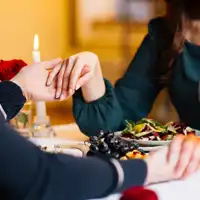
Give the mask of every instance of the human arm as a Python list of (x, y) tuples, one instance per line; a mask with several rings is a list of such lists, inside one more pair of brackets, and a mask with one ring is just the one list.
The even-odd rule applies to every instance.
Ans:
[[(24, 199), (32, 200), (36, 199), (41, 200), (46, 199), (55, 199), (59, 198), (60, 200), (71, 199), (85, 199), (101, 197), (109, 194), (115, 191), (116, 188), (117, 176), (115, 169), (106, 161), (95, 158), (88, 158), (84, 159), (71, 157), (66, 155), (60, 155), (45, 153), (40, 150), (34, 145), (23, 138), (8, 125), (4, 124), (4, 119), (0, 117), (0, 157), (1, 161), (0, 168), (0, 174), (1, 178), (0, 183), (0, 198), (10, 200), (19, 199), (23, 200)], [(133, 185), (140, 185), (144, 183), (146, 175), (146, 164), (141, 160), (131, 162), (127, 165), (124, 161), (120, 163), (124, 173), (124, 181), (122, 185), (116, 192)], [(9, 94), (11, 94), (15, 91), (15, 99), (24, 99), (23, 94), (19, 86), (11, 82), (5, 82), (3, 83), (9, 85)], [(132, 173), (132, 168), (140, 168), (140, 173)], [(9, 109), (12, 105), (8, 105)]]
[[(199, 140), (194, 137), (190, 140), (185, 142), (185, 144), (181, 150), (180, 147), (182, 147), (183, 139), (179, 140), (178, 144), (173, 142), (172, 152), (169, 154), (173, 155), (172, 160), (173, 165), (169, 165), (167, 161), (167, 147), (159, 152), (154, 154), (154, 156), (149, 158), (146, 162), (138, 159), (126, 161), (119, 161), (119, 163), (122, 168), (124, 175), (124, 181), (122, 181), (122, 186), (117, 189), (116, 188), (117, 179), (118, 175), (115, 168), (109, 164), (107, 160), (101, 160), (98, 158), (77, 158), (65, 155), (51, 154), (43, 152), (34, 145), (22, 137), (0, 118), (0, 178), (0, 199), (14, 200), (17, 199), (35, 200), (58, 199), (62, 200), (69, 199), (74, 199), (78, 200), (101, 197), (116, 192), (120, 192), (129, 187), (141, 185), (145, 183), (149, 184), (153, 182), (159, 182), (165, 180), (171, 180), (176, 177), (173, 172), (174, 166), (177, 162), (177, 157), (183, 148), (183, 153), (181, 156), (183, 162), (178, 163), (178, 167), (189, 163), (189, 165), (195, 166), (195, 171), (198, 167), (199, 144)], [(187, 159), (184, 157), (187, 149)], [(181, 167), (181, 172), (185, 171), (183, 167)], [(148, 168), (148, 175), (146, 180), (147, 170)], [(20, 93), (15, 95), (22, 95), (21, 91)], [(173, 158), (175, 154), (176, 159)], [(162, 168), (162, 170), (156, 170)]]
[[(56, 77), (58, 86), (57, 91), (59, 97), (64, 100), (74, 94), (73, 99), (73, 111), (75, 119), (81, 130), (81, 131), (87, 135), (94, 135), (98, 134), (100, 130), (109, 131), (115, 131), (123, 129), (125, 119), (137, 120), (147, 116), (157, 95), (162, 88), (157, 81), (157, 75), (156, 68), (157, 62), (160, 52), (163, 48), (162, 33), (167, 29), (165, 22), (162, 18), (158, 18), (149, 22), (149, 32), (144, 39), (136, 55), (133, 59), (126, 73), (116, 84), (114, 93), (111, 84), (107, 81), (103, 81), (103, 79), (99, 63), (97, 56), (90, 52), (84, 52), (71, 56), (62, 67), (59, 66), (52, 71), (49, 77), (48, 84), (50, 84)], [(162, 29), (161, 35), (159, 31)]]
[[(198, 138), (191, 136), (186, 137), (181, 136), (177, 138), (172, 146), (166, 146), (153, 153), (145, 161), (138, 159), (118, 162), (122, 169), (124, 176), (121, 187), (116, 189), (117, 181), (119, 176), (115, 167), (111, 166), (107, 160), (96, 158), (78, 158), (66, 155), (45, 153), (21, 136), (8, 125), (0, 121), (0, 178), (0, 199), (13, 200), (17, 199), (24, 200), (52, 200), (57, 199), (62, 200), (71, 199), (78, 200), (96, 198), (100, 198), (115, 192), (121, 192), (129, 187), (139, 186), (145, 183), (148, 184), (185, 178), (185, 175), (190, 175), (197, 171), (200, 163), (199, 156), (200, 147)], [(146, 178), (147, 172), (148, 168), (148, 175)]]
[(116, 95), (122, 110), (123, 110), (123, 119), (125, 119), (137, 121), (147, 116), (151, 109), (154, 101), (161, 88), (159, 86), (156, 81), (156, 76), (157, 76), (155, 68), (157, 57), (157, 51), (155, 42), (149, 33), (144, 39), (141, 45), (123, 77), (118, 80), (115, 85), (115, 93)]
[(2, 123), (0, 125), (0, 158), (2, 162), (0, 164), (0, 174), (1, 178), (0, 181), (0, 198), (9, 200), (18, 199), (26, 199), (30, 200), (35, 199), (39, 200), (52, 199), (58, 199), (62, 200), (70, 199), (74, 199), (78, 200), (102, 197), (114, 192), (119, 192), (128, 187), (133, 186), (142, 185), (145, 180), (147, 171), (145, 162), (141, 160), (133, 160), (129, 162), (123, 161), (119, 162), (124, 172), (124, 181), (121, 187), (116, 190), (117, 174), (110, 164), (102, 159), (94, 158), (78, 158), (66, 155), (60, 155), (45, 153), (34, 145), (23, 138), (10, 127)]
[[(94, 74), (85, 84), (79, 83), (84, 81), (80, 80), (78, 82), (79, 86), (77, 87), (81, 87), (82, 94), (85, 102), (88, 103), (93, 102), (99, 99), (104, 95), (106, 91), (106, 87), (104, 82), (101, 68), (100, 63), (98, 59), (97, 57), (97, 62), (96, 66), (94, 70)], [(81, 86), (82, 84), (82, 88)]]
[(124, 123), (125, 119), (138, 120), (142, 118), (147, 116), (151, 109), (153, 103), (155, 99), (161, 88), (157, 85), (156, 80), (156, 76), (155, 65), (158, 57), (157, 38), (155, 27), (151, 32), (151, 24), (150, 27), (149, 34), (146, 36), (137, 53), (130, 64), (124, 76), (116, 83), (115, 87), (114, 92), (112, 87), (106, 80), (105, 84), (107, 89), (105, 94), (100, 99), (93, 102), (87, 103), (81, 91), (74, 95), (73, 110), (76, 121), (80, 128), (82, 132), (88, 135), (93, 135), (97, 134), (102, 129), (106, 131), (110, 130), (112, 131), (116, 131), (124, 128)]
[(52, 68), (60, 64), (61, 60), (60, 59), (56, 59), (51, 61), (38, 63), (31, 65), (26, 66), (26, 67), (21, 69), (10, 81), (6, 81), (0, 82), (0, 108), (1, 114), (5, 121), (6, 120), (10, 120), (17, 115), (17, 114), (22, 108), (23, 107), (26, 100), (42, 100), (46, 101), (55, 100), (55, 94), (54, 85), (53, 85), (49, 87), (46, 86), (46, 81), (48, 76), (48, 72), (47, 70)]

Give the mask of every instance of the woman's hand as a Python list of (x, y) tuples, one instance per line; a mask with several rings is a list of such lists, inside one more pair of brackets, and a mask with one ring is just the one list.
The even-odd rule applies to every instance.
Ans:
[[(83, 95), (86, 101), (92, 101), (97, 99), (101, 97), (105, 92), (105, 87), (102, 75), (98, 58), (94, 53), (88, 52), (83, 52), (72, 56), (64, 62), (63, 62), (62, 66), (58, 66), (53, 69), (48, 78), (47, 85), (51, 85), (53, 81), (53, 80), (57, 79), (57, 85), (56, 98), (66, 99), (67, 98), (74, 94), (74, 92), (80, 88), (82, 88)], [(98, 87), (98, 92), (97, 90)]]
[(175, 156), (176, 158), (176, 154), (180, 156), (178, 156), (178, 161), (176, 164), (175, 169), (175, 173), (177, 177), (182, 178), (180, 179), (186, 178), (195, 172), (199, 169), (200, 169), (200, 142), (199, 138), (193, 135), (183, 136), (185, 135), (179, 135), (173, 140), (170, 146), (168, 154), (168, 163), (173, 162), (174, 158)]
[(51, 101), (55, 100), (55, 93), (56, 89), (54, 84), (49, 85), (51, 86), (46, 86), (47, 79), (49, 74), (49, 70), (51, 70), (57, 66), (61, 66), (62, 61), (60, 58), (50, 61), (33, 64), (21, 69), (20, 71), (11, 81), (17, 84), (22, 90), (27, 100), (44, 101)]
[(154, 152), (152, 152), (146, 160), (148, 168), (148, 174), (146, 182), (148, 184), (161, 182), (174, 180), (183, 179), (189, 176), (198, 170), (200, 166), (200, 140), (196, 137), (191, 135), (187, 136), (179, 135), (174, 138), (174, 139), (171, 144), (172, 145), (166, 146)]

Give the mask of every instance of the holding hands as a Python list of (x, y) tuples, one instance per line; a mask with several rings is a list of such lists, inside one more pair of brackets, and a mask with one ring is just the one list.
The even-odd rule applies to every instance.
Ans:
[(21, 69), (18, 74), (11, 79), (11, 81), (17, 84), (21, 89), (23, 93), (27, 100), (44, 101), (53, 101), (55, 98), (55, 93), (56, 89), (55, 87), (55, 83), (48, 87), (46, 86), (46, 82), (49, 74), (49, 70), (52, 70), (57, 66), (61, 65), (62, 61), (60, 58), (53, 60), (29, 65)]
[[(33, 64), (21, 69), (21, 70), (11, 81), (20, 86), (24, 94), (28, 100), (52, 101), (56, 99), (61, 100), (67, 99), (74, 94), (75, 91), (81, 88), (83, 96), (86, 102), (94, 101), (104, 95), (105, 91), (105, 86), (99, 62), (98, 58), (95, 54), (88, 52), (84, 52), (72, 56), (64, 61), (60, 58), (50, 61)], [(146, 160), (148, 170), (148, 174), (146, 182), (148, 184), (161, 182), (182, 179), (186, 178), (195, 172), (200, 169), (200, 139), (192, 135), (184, 136), (178, 134), (169, 146), (166, 146), (150, 154)]]
[(93, 53), (89, 52), (83, 52), (72, 56), (68, 59), (64, 61), (63, 61), (62, 65), (58, 65), (53, 69), (48, 78), (47, 85), (51, 85), (55, 80), (56, 82), (56, 97), (57, 99), (61, 98), (61, 100), (63, 100), (69, 98), (77, 90), (88, 83), (93, 77), (95, 74), (97, 70), (99, 63), (98, 57)]
[[(61, 60), (60, 58), (45, 62), (37, 63), (33, 64), (21, 69), (19, 73), (11, 80), (20, 86), (24, 94), (28, 100), (43, 101), (63, 100), (67, 99), (73, 95), (75, 91), (82, 87), (83, 91), (85, 87), (86, 99), (92, 95), (86, 93), (93, 91), (91, 90), (99, 83), (99, 79), (103, 83), (103, 79), (99, 63), (98, 57), (94, 53), (88, 52), (81, 52), (83, 53), (76, 54), (65, 60)], [(102, 95), (100, 94), (99, 96), (97, 91), (97, 96), (94, 92), (94, 98), (98, 98)], [(103, 87), (102, 96), (105, 93), (104, 88)]]

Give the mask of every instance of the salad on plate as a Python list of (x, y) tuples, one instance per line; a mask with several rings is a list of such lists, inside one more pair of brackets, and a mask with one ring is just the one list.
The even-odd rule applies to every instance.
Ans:
[(196, 135), (196, 134), (195, 130), (187, 126), (183, 123), (177, 122), (169, 122), (166, 124), (162, 124), (152, 119), (151, 119), (144, 118), (139, 121), (135, 123), (132, 121), (126, 121), (126, 127), (122, 132), (120, 137), (124, 138), (143, 141), (170, 141), (178, 134), (182, 134), (186, 135), (191, 134)]

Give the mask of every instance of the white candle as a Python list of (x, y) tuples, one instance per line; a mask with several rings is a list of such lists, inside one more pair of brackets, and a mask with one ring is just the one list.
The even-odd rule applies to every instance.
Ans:
[[(45, 102), (41, 101), (37, 102), (36, 103), (36, 116), (37, 120), (42, 120), (46, 119), (46, 107)], [(34, 37), (34, 41), (32, 54), (33, 60), (35, 63), (40, 62), (40, 58), (39, 43), (39, 38), (37, 34), (35, 34)]]
[(40, 62), (40, 58), (39, 43), (39, 38), (37, 34), (34, 35), (33, 52), (32, 50), (33, 61), (36, 62), (34, 63)]

